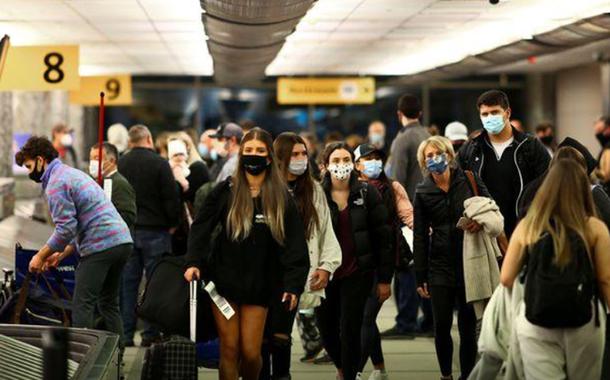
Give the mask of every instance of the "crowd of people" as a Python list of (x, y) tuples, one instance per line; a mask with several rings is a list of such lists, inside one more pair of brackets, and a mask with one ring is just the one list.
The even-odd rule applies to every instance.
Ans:
[[(371, 122), (367, 138), (330, 134), (321, 146), (313, 134), (285, 132), (273, 139), (269, 132), (228, 122), (195, 138), (184, 132), (169, 133), (154, 139), (147, 126), (111, 127), (99, 158), (100, 146), (91, 147), (89, 175), (71, 167), (71, 132), (63, 125), (53, 128), (53, 142), (43, 137), (31, 137), (16, 155), (16, 163), (27, 168), (31, 179), (42, 184), (56, 230), (30, 263), (30, 271), (42, 272), (76, 251), (81, 257), (76, 273), (73, 326), (93, 329), (96, 309), (104, 320), (105, 328), (122, 336), (122, 347), (133, 346), (137, 319), (135, 313), (138, 287), (164, 254), (185, 256), (184, 280), (212, 282), (236, 313), (229, 317), (220, 308), (212, 307), (220, 342), (220, 380), (290, 379), (292, 332), (296, 320), (305, 351), (304, 362), (322, 361), (324, 351), (342, 380), (364, 379), (363, 371), (370, 358), (374, 368), (368, 380), (388, 380), (381, 339), (413, 339), (419, 336), (433, 336), (441, 379), (452, 379), (454, 346), (451, 331), (456, 310), (459, 336), (460, 379), (492, 379), (503, 367), (517, 379), (604, 379), (609, 372), (605, 306), (610, 302), (610, 118), (599, 118), (593, 128), (603, 149), (597, 160), (581, 143), (569, 137), (557, 145), (551, 123), (541, 123), (531, 135), (512, 120), (509, 99), (501, 90), (483, 92), (476, 104), (483, 128), (472, 132), (461, 122), (447, 124), (443, 136), (421, 125), (422, 107), (416, 96), (405, 94), (399, 100), (396, 113), (402, 127), (390, 145), (382, 122)], [(393, 293), (397, 309), (395, 326), (380, 333), (376, 320), (383, 304)], [(140, 345), (146, 347), (162, 338), (154, 326), (145, 325)], [(103, 183), (95, 184), (101, 166)]]

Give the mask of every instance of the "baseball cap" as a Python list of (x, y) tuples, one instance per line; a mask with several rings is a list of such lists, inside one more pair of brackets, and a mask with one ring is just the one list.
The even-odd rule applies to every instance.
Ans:
[(224, 123), (220, 124), (216, 131), (217, 132), (209, 137), (216, 139), (236, 137), (239, 140), (241, 140), (243, 136), (243, 129), (238, 125), (234, 123), (228, 122), (230, 123)]
[(365, 157), (372, 154), (373, 153), (377, 153), (381, 156), (382, 160), (385, 160), (386, 156), (384, 152), (383, 151), (376, 148), (372, 144), (368, 143), (366, 143), (358, 146), (354, 151), (354, 161), (358, 161), (360, 158)]
[(468, 129), (463, 123), (456, 121), (450, 123), (446, 126), (444, 135), (450, 140), (453, 141), (464, 140), (468, 140)]

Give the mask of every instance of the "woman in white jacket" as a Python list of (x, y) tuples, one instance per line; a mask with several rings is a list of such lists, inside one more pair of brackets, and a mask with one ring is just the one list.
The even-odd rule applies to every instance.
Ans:
[[(341, 249), (333, 230), (330, 212), (324, 192), (321, 186), (310, 175), (307, 147), (303, 139), (294, 133), (281, 133), (274, 142), (274, 150), (278, 159), (280, 168), (288, 185), (290, 191), (297, 204), (297, 208), (305, 226), (305, 234), (308, 244), (310, 263), (310, 270), (304, 292), (301, 297), (299, 309), (310, 309), (319, 305), (321, 298), (325, 296), (325, 289), (333, 273), (341, 264)], [(272, 374), (274, 379), (290, 379), (291, 341), (290, 337), (295, 316), (294, 312), (287, 311), (282, 305), (270, 305), (266, 327), (266, 344), (263, 349), (263, 367), (260, 380), (270, 379)]]

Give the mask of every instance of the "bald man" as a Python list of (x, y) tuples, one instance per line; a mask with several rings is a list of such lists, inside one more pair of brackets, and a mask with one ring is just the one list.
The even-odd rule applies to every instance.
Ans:
[(384, 123), (380, 121), (374, 121), (369, 125), (368, 132), (368, 136), (367, 138), (368, 142), (380, 150), (387, 154), (387, 150), (385, 141), (386, 137), (386, 127)]

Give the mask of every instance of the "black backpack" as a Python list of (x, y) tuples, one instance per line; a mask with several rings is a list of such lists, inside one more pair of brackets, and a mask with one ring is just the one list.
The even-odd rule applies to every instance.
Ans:
[(548, 328), (571, 328), (580, 327), (588, 323), (592, 317), (592, 301), (594, 301), (596, 316), (596, 324), (599, 325), (597, 309), (597, 284), (593, 266), (582, 240), (576, 233), (570, 232), (569, 237), (573, 259), (564, 269), (556, 265), (553, 240), (549, 233), (545, 233), (538, 241), (527, 248), (525, 276), (526, 276), (524, 297), (525, 303), (525, 315), (528, 321), (535, 325)]

